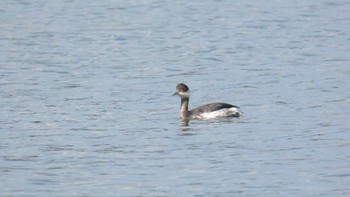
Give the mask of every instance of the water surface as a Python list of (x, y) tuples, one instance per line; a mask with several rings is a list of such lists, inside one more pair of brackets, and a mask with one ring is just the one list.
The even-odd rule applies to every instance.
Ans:
[[(267, 2), (247, 1), (242, 2), (226, 1), (65, 1), (4, 1), (0, 10), (0, 138), (0, 193), (5, 196), (238, 196), (350, 196), (350, 160), (349, 111), (350, 88), (348, 84), (350, 75), (349, 14), (350, 4), (346, 1), (271, 1)], [(181, 126), (179, 118), (179, 98), (170, 96), (179, 82), (187, 83), (191, 90), (190, 108), (211, 102), (226, 102), (239, 105), (245, 114), (240, 118), (190, 122), (189, 126)]]

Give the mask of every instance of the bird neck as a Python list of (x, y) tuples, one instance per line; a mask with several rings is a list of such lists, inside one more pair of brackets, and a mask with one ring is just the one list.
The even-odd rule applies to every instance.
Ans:
[(181, 106), (180, 115), (182, 119), (187, 119), (188, 117), (189, 112), (188, 108), (189, 102), (189, 98), (181, 98)]

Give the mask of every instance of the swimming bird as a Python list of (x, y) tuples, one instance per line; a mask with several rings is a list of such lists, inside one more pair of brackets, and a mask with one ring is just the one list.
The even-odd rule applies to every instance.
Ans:
[(239, 117), (241, 114), (240, 108), (237, 106), (226, 103), (212, 103), (204, 105), (201, 106), (191, 110), (188, 109), (190, 96), (189, 93), (189, 89), (187, 85), (183, 83), (181, 83), (176, 86), (176, 92), (172, 95), (177, 95), (181, 97), (181, 99), (180, 116), (182, 120), (188, 120), (193, 119), (204, 120), (213, 118), (234, 117)]

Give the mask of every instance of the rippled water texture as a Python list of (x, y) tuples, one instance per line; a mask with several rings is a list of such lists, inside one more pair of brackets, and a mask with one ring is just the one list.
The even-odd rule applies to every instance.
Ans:
[[(320, 0), (298, 1), (231, 1), (227, 0), (191, 1), (157, 1), (153, 0), (127, 1), (47, 1), (3, 0), (0, 9), (0, 175), (0, 196), (319, 196), (350, 196), (350, 138), (349, 133), (350, 103), (350, 37), (350, 2), (345, 0), (333, 1)], [(180, 98), (171, 96), (179, 82), (187, 83), (191, 90), (190, 109), (209, 102), (225, 102), (239, 105), (244, 113), (240, 118), (190, 122), (188, 126), (182, 126), (179, 119)]]

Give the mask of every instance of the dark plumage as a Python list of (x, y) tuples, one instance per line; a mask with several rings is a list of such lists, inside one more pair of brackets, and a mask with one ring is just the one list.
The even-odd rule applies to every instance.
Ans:
[(203, 105), (194, 109), (190, 110), (191, 113), (194, 114), (204, 113), (207, 112), (219, 110), (225, 108), (236, 108), (240, 109), (238, 108), (240, 107), (226, 103), (211, 103), (209, 104)]

